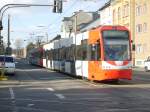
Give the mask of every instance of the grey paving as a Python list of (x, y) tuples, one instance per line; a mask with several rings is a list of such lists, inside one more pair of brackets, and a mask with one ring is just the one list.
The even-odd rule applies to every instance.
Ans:
[(9, 81), (0, 81), (0, 112), (150, 112), (150, 72), (145, 72), (141, 70), (134, 70), (133, 80), (129, 81), (121, 79), (119, 83), (93, 83), (89, 81), (85, 81), (80, 79), (73, 78), (63, 74), (52, 71), (42, 68), (29, 65), (27, 63), (25, 60), (18, 60), (16, 75), (14, 76), (9, 76)]

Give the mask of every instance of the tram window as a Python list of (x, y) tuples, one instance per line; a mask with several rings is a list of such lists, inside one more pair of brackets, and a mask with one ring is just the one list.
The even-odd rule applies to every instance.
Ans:
[(70, 49), (70, 60), (72, 61), (74, 58), (74, 46), (71, 46)]
[(82, 43), (82, 58), (83, 60), (87, 60), (87, 39), (81, 41)]
[(53, 55), (52, 50), (50, 50), (49, 57), (50, 61), (51, 60), (53, 59)]
[(55, 60), (56, 56), (55, 49), (53, 49), (53, 60)]
[(74, 60), (76, 55), (75, 54), (76, 46), (72, 44), (71, 47), (70, 51), (71, 49), (71, 61), (73, 61)]
[(62, 48), (59, 48), (59, 59), (62, 60)]
[(101, 58), (101, 53), (100, 44), (98, 42), (97, 47), (97, 60), (100, 60)]
[(65, 47), (63, 47), (62, 56), (63, 56), (63, 60), (67, 59), (66, 58), (66, 52)]
[(47, 49), (44, 53), (43, 51), (43, 58), (47, 59), (48, 55), (48, 51)]
[(54, 57), (54, 60), (58, 60), (58, 49), (54, 49), (54, 53), (53, 51), (54, 55), (53, 59)]
[(53, 54), (54, 56), (53, 51), (53, 49), (52, 49), (50, 54), (52, 55), (50, 56), (53, 61)]
[(63, 50), (64, 49), (60, 48), (60, 58), (62, 61), (63, 57), (62, 55), (64, 54), (62, 54)]
[(59, 48), (59, 50), (58, 55), (60, 61), (61, 59), (61, 48)]
[(66, 53), (65, 52), (66, 56), (66, 60), (71, 60), (69, 59), (70, 51), (69, 47), (65, 47), (67, 48), (65, 49)]
[(54, 50), (52, 48), (51, 52), (52, 56), (52, 60), (54, 60)]
[(51, 58), (51, 50), (49, 50), (47, 56), (48, 56), (48, 60), (52, 59)]
[(62, 58), (62, 60), (66, 60), (67, 57), (65, 56), (67, 55), (66, 52), (66, 48), (64, 46), (61, 51), (61, 54), (60, 54)]
[(43, 58), (46, 58), (46, 51), (44, 49), (43, 54)]
[(63, 58), (63, 48), (60, 48), (60, 60), (64, 59)]
[(59, 54), (57, 53), (59, 53), (57, 48), (56, 53), (56, 60), (60, 59), (59, 58)]
[(82, 47), (82, 58), (83, 60), (87, 60), (87, 47), (88, 46), (84, 45)]
[(48, 60), (49, 58), (49, 56), (50, 50), (47, 50), (46, 54), (47, 58)]
[(43, 58), (43, 54), (44, 53), (40, 52), (37, 54), (39, 58)]
[(76, 60), (82, 60), (82, 46), (81, 45), (77, 45), (76, 48)]
[(69, 50), (68, 58), (70, 62), (71, 59), (71, 47), (68, 47), (68, 52)]
[(53, 52), (54, 56), (53, 54), (53, 59), (56, 60), (56, 49), (54, 49)]
[(100, 59), (100, 44), (98, 43), (96, 44), (94, 44), (90, 45), (90, 52), (91, 50), (90, 56), (91, 54), (90, 60), (95, 61), (101, 60)]
[(69, 47), (68, 48), (68, 59), (69, 61), (73, 60), (73, 47), (71, 46)]
[(57, 60), (61, 59), (60, 58), (59, 55), (59, 51), (61, 50), (57, 49)]

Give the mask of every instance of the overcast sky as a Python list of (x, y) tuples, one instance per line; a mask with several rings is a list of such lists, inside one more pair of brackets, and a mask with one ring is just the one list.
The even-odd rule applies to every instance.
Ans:
[[(7, 11), (4, 16), (3, 18), (3, 22), (4, 28), (2, 33), (3, 33), (5, 40), (4, 38), (5, 42), (7, 38), (7, 22), (8, 14), (10, 14), (11, 18), (11, 33), (10, 35), (12, 47), (16, 47), (13, 45), (13, 41), (14, 43), (17, 38), (22, 39), (23, 45), (22, 43), (22, 47), (26, 45), (26, 42), (30, 42), (38, 36), (44, 35), (42, 36), (45, 36), (48, 32), (49, 40), (53, 38), (55, 36), (60, 33), (60, 29), (61, 21), (63, 18), (64, 17), (68, 17), (72, 15), (74, 13), (73, 12), (81, 10), (88, 11), (95, 11), (101, 7), (107, 0), (64, 0), (65, 2), (64, 1), (63, 13), (61, 14), (57, 14), (52, 12), (52, 7), (38, 7), (18, 8), (12, 8), (8, 10)], [(32, 4), (53, 4), (53, 0), (0, 0), (0, 7), (1, 7), (6, 4), (12, 3), (23, 4), (21, 3)], [(40, 26), (45, 26), (43, 27), (38, 27)], [(23, 41), (23, 40), (27, 40), (25, 41)]]

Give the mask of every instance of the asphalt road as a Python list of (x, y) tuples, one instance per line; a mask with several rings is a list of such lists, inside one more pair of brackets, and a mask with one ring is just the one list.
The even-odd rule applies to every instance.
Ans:
[(138, 70), (134, 71), (133, 80), (130, 81), (124, 80), (119, 81), (119, 83), (95, 83), (75, 78), (70, 77), (66, 75), (52, 71), (43, 68), (32, 66), (27, 64), (27, 62), (22, 60), (18, 60), (17, 68), (15, 76), (9, 76), (9, 81), (0, 81), (0, 112), (150, 112), (150, 73)]

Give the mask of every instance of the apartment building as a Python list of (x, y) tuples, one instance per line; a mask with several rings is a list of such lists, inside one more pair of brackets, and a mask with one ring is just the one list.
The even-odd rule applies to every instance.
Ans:
[(135, 38), (136, 36), (135, 41), (136, 50), (135, 53), (135, 64), (136, 66), (140, 66), (143, 67), (144, 65), (144, 61), (149, 55), (150, 57), (150, 0), (135, 0), (135, 6), (136, 10), (135, 17), (136, 18), (135, 21), (135, 27), (136, 25), (135, 31), (136, 33)]
[(103, 6), (99, 9), (100, 19), (100, 25), (112, 25), (113, 23), (112, 19), (113, 21), (112, 16), (112, 11), (111, 0), (109, 1)]
[(85, 12), (81, 10), (77, 11), (79, 12), (73, 13), (75, 14), (70, 17), (64, 17), (64, 18), (62, 22), (62, 26), (61, 37), (64, 38), (74, 36), (74, 32), (78, 32), (79, 31), (84, 27), (94, 20), (98, 18), (99, 18), (99, 14), (96, 12)]

